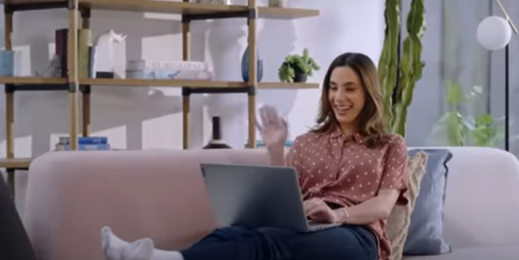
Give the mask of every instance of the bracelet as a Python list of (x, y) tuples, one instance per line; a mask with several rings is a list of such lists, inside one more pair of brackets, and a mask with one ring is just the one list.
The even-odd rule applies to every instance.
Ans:
[(348, 211), (346, 207), (344, 207), (340, 209), (341, 213), (341, 216), (342, 214), (344, 219), (348, 219), (349, 217), (350, 216)]

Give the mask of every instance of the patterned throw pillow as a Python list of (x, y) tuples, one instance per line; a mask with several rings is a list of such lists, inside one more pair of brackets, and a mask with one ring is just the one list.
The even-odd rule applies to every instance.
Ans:
[(409, 187), (407, 192), (407, 196), (409, 200), (408, 204), (404, 206), (400, 206), (398, 205), (394, 207), (388, 219), (387, 226), (387, 231), (391, 244), (392, 253), (391, 251), (390, 260), (401, 260), (410, 222), (410, 217), (416, 201), (416, 199), (419, 193), (420, 185), (421, 180), (425, 173), (427, 159), (427, 155), (424, 151), (419, 151), (412, 156), (409, 160)]

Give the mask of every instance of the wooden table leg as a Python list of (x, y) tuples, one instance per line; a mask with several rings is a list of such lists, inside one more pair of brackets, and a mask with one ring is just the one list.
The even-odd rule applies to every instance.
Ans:
[(7, 184), (9, 193), (13, 201), (14, 201), (15, 197), (15, 170), (13, 169), (6, 169), (7, 171)]

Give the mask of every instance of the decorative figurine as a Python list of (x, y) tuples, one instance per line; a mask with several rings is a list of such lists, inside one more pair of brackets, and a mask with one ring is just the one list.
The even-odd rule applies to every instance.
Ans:
[(126, 39), (126, 35), (116, 33), (112, 30), (110, 30), (96, 38), (94, 45), (95, 47), (95, 59), (94, 70), (96, 77), (101, 78), (114, 78), (115, 74), (114, 55), (113, 47), (114, 43), (118, 44), (122, 42)]
[(59, 56), (58, 55), (54, 55), (49, 64), (45, 69), (45, 70), (38, 72), (36, 72), (36, 76), (40, 77), (51, 78), (56, 78), (61, 77), (62, 74), (61, 70), (61, 60)]

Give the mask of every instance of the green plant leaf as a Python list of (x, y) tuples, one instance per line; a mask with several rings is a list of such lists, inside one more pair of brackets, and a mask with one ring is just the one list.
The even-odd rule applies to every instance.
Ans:
[(294, 78), (295, 76), (295, 72), (291, 66), (288, 63), (284, 62), (278, 70), (278, 76), (281, 82), (292, 83), (293, 83)]

